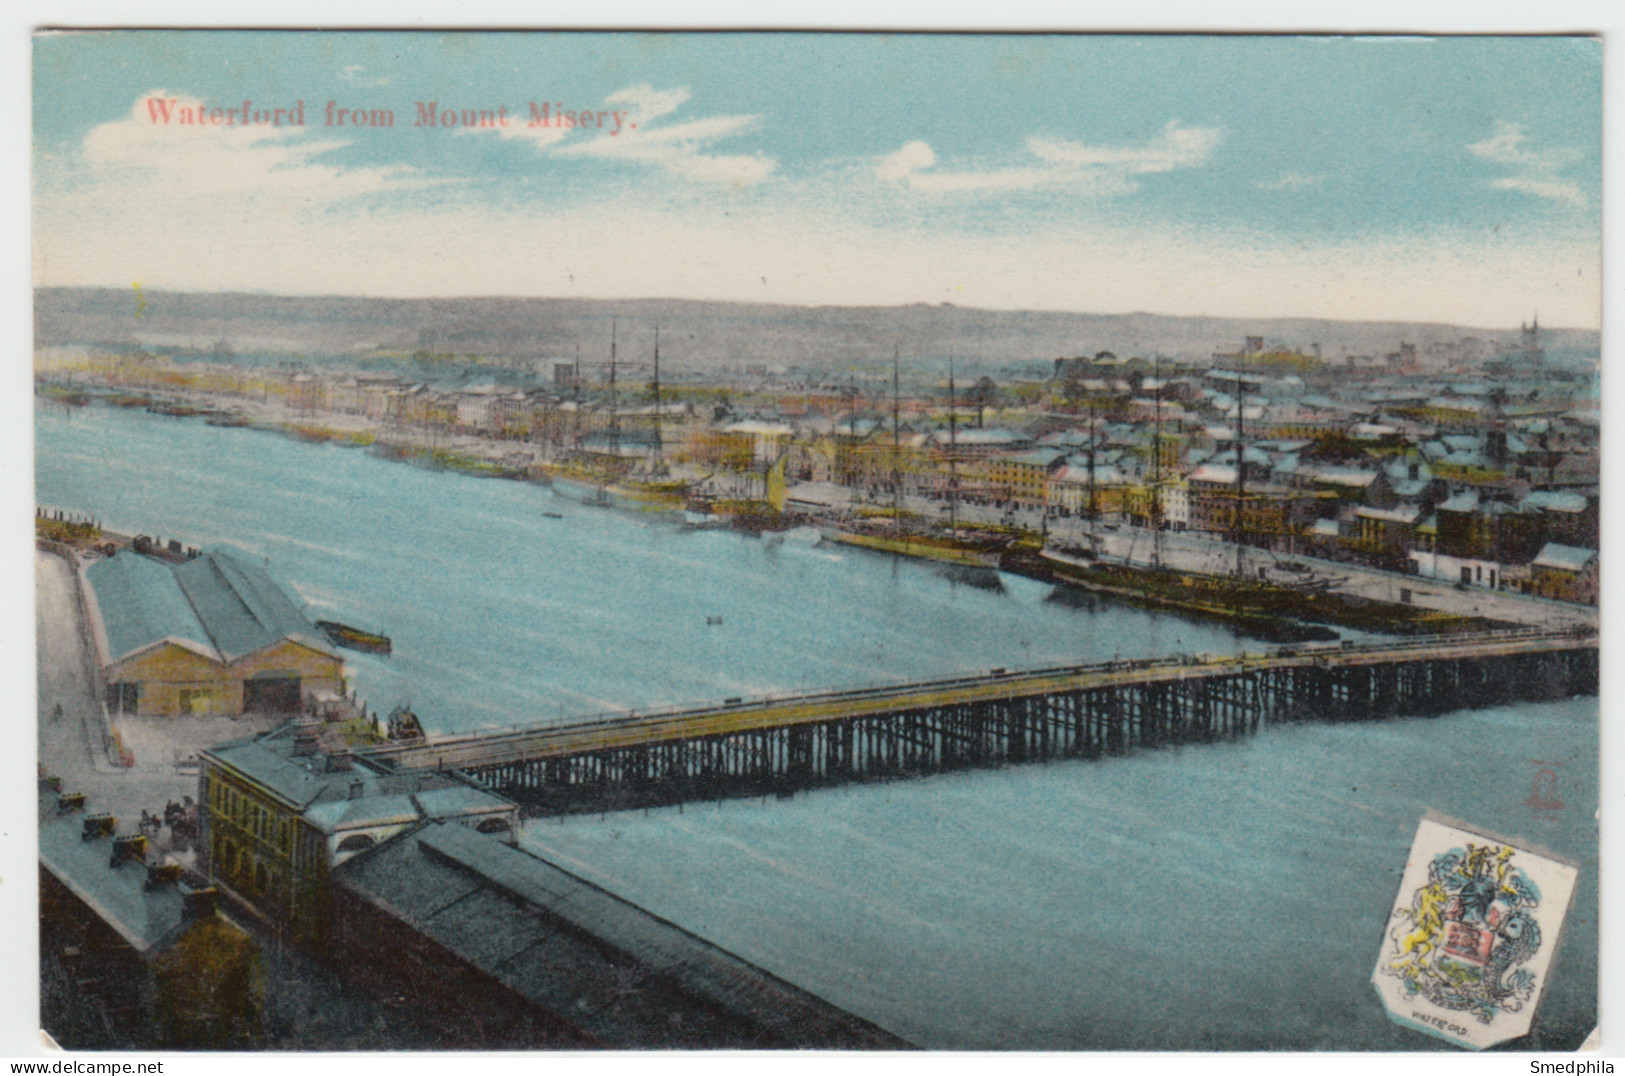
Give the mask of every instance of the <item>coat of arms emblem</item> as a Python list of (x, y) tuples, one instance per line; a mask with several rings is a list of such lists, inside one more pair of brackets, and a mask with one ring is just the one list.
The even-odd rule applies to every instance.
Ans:
[(1373, 979), (1395, 1019), (1464, 1045), (1479, 1048), (1527, 1033), (1575, 880), (1574, 868), (1497, 840), (1429, 820), (1420, 826)]

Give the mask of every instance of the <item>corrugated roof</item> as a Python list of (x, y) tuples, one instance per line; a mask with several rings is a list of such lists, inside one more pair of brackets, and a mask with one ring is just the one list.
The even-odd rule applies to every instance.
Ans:
[(276, 583), (261, 569), (224, 551), (215, 551), (174, 566), (173, 576), (202, 622), (216, 648), (229, 660), (261, 649), (289, 636), (300, 636), (312, 641), (320, 638), (316, 630)]
[(213, 661), (221, 658), (201, 620), (177, 583), (171, 568), (161, 561), (126, 551), (91, 565), (85, 575), (94, 590), (106, 637), (109, 661), (117, 661), (156, 642), (169, 638), (207, 655)]
[(162, 640), (170, 639), (215, 661), (229, 661), (291, 636), (327, 653), (332, 652), (300, 610), (263, 570), (220, 550), (174, 565), (125, 550), (88, 568), (85, 575), (94, 590), (107, 643), (108, 659), (113, 662)]

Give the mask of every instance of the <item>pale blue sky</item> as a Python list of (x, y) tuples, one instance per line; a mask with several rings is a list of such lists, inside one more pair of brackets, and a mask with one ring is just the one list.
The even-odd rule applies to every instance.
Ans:
[[(1497, 326), (1537, 308), (1548, 323), (1596, 325), (1599, 308), (1601, 47), (1591, 39), (691, 34), (483, 34), (146, 32), (39, 37), (35, 48), (36, 278), (39, 283), (377, 294), (649, 295), (820, 303), (958, 302), (974, 306), (1435, 319)], [(184, 107), (305, 107), (304, 129), (155, 126), (142, 100), (161, 90)], [(413, 126), (419, 101), (449, 109), (505, 107), (519, 118), (503, 131), (455, 132)], [(524, 127), (531, 102), (607, 114), (603, 131)], [(326, 126), (328, 103), (394, 111), (391, 129)]]

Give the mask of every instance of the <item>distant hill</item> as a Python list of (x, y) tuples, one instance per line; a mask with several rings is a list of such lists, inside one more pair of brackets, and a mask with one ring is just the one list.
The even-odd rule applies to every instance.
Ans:
[[(206, 349), (222, 341), (237, 352), (292, 352), (315, 359), (380, 351), (472, 355), (519, 363), (573, 358), (579, 345), (584, 360), (607, 359), (611, 320), (616, 320), (623, 359), (647, 358), (655, 324), (659, 324), (664, 364), (688, 370), (752, 364), (837, 368), (888, 361), (895, 344), (906, 358), (940, 358), (952, 353), (974, 365), (994, 365), (1100, 352), (1204, 360), (1217, 350), (1236, 350), (1248, 335), (1263, 336), (1267, 344), (1308, 349), (1317, 343), (1328, 360), (1347, 355), (1385, 355), (1404, 341), (1422, 348), (1475, 336), (1490, 351), (1517, 343), (1517, 327), (1490, 329), (1423, 323), (1342, 321), (1298, 318), (1258, 319), (971, 309), (953, 306), (823, 307), (653, 299), (590, 300), (536, 298), (392, 299), (344, 297), (292, 297), (228, 293), (178, 293), (109, 289), (43, 288), (35, 292), (36, 347), (87, 345)], [(1543, 343), (1554, 353), (1595, 353), (1601, 342), (1594, 330), (1542, 329)]]

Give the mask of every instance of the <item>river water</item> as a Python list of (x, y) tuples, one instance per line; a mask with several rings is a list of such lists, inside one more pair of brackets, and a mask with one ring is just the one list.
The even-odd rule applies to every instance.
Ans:
[[(1435, 1049), (1440, 1043), (1389, 1023), (1368, 981), (1417, 819), (1429, 808), (1576, 859), (1581, 878), (1531, 1046), (1573, 1049), (1596, 1022), (1598, 701), (1589, 698), (1408, 720), (1271, 727), (1252, 738), (1092, 762), (1061, 762), (822, 791), (783, 801), (745, 801), (527, 825), (526, 844), (662, 915), (924, 1046), (967, 1049)], [(388, 630), (396, 642), (392, 658), (350, 655), (356, 687), (378, 708), (408, 698), (434, 732), (733, 695), (871, 683), (1003, 666), (1241, 648), (1248, 644), (1227, 629), (1111, 604), (1051, 602), (1046, 588), (1011, 578), (1001, 590), (965, 585), (934, 566), (853, 551), (685, 529), (670, 519), (587, 506), (541, 487), (420, 470), (351, 450), (121, 410), (37, 411), (37, 499), (100, 518), (106, 527), (246, 550), (308, 603), (310, 614)], [(1537, 761), (1558, 765), (1560, 811), (1528, 806)]]
[(997, 590), (956, 581), (951, 569), (858, 550), (684, 527), (678, 517), (596, 507), (541, 486), (423, 469), (379, 459), (358, 448), (304, 443), (278, 435), (110, 408), (40, 407), (37, 417), (36, 497), (49, 505), (93, 515), (111, 530), (247, 551), (304, 601), (311, 616), (386, 631), (395, 647), (389, 658), (346, 652), (355, 686), (378, 709), (409, 699), (431, 733), (795, 689), (857, 686), (986, 669), (1191, 651), (1229, 652), (1242, 644), (1230, 629), (1133, 608), (1048, 601), (1049, 587), (1013, 577)]

